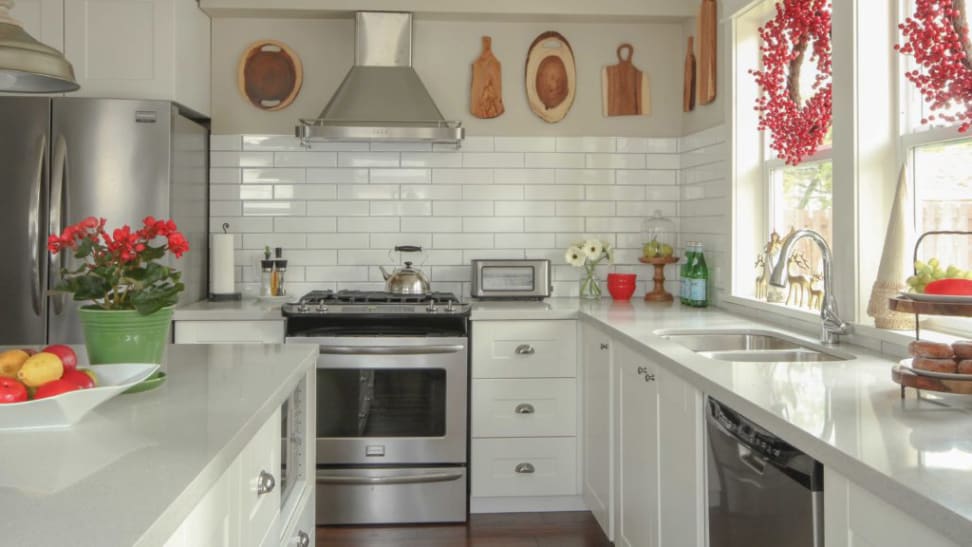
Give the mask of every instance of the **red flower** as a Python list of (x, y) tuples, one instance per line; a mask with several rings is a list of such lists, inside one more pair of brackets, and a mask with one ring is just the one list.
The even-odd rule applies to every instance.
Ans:
[(172, 231), (167, 238), (169, 249), (177, 258), (181, 258), (182, 255), (189, 250), (189, 243), (179, 231)]

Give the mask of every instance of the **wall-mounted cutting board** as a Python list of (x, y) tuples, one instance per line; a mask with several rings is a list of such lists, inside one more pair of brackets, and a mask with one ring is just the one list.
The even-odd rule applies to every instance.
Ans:
[(482, 53), (472, 65), (472, 78), (470, 94), (470, 113), (477, 118), (487, 119), (497, 117), (504, 113), (502, 93), (501, 64), (491, 51), (491, 36), (482, 36)]
[(690, 36), (688, 39), (687, 51), (684, 63), (683, 84), (683, 112), (689, 112), (695, 109), (696, 87), (696, 58), (694, 54), (694, 39)]
[(576, 70), (574, 58), (570, 45), (562, 35), (552, 30), (539, 35), (529, 47), (525, 67), (525, 86), (530, 107), (540, 118), (549, 123), (559, 122), (565, 117), (573, 104), (576, 88)]
[(699, 103), (703, 105), (712, 103), (716, 99), (717, 83), (717, 5), (715, 0), (702, 0), (697, 21), (699, 42), (698, 69), (697, 89)]
[(238, 88), (243, 96), (254, 106), (263, 110), (272, 111), (280, 110), (290, 105), (298, 95), (302, 84), (302, 65), (298, 56), (287, 46), (281, 42), (273, 40), (261, 40), (248, 46), (241, 58), (238, 68)]
[[(650, 115), (651, 110), (650, 101), (650, 87), (647, 75), (635, 67), (631, 60), (633, 56), (633, 47), (629, 44), (623, 43), (617, 49), (618, 64), (607, 66), (602, 69), (602, 114), (606, 117), (613, 116)], [(627, 57), (622, 53), (627, 50)]]

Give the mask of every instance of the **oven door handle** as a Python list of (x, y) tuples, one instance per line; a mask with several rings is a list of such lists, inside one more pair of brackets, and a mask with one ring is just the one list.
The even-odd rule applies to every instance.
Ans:
[(319, 350), (320, 354), (332, 355), (418, 355), (460, 353), (464, 350), (466, 346), (459, 344), (453, 345), (402, 346), (338, 346), (320, 345)]
[(431, 473), (427, 474), (388, 476), (355, 476), (335, 475), (317, 474), (316, 480), (317, 484), (356, 485), (389, 485), (410, 484), (454, 481), (460, 479), (464, 476), (462, 473)]

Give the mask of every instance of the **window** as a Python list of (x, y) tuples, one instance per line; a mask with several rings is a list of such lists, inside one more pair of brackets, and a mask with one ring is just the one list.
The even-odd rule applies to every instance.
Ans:
[[(832, 162), (827, 160), (812, 162), (805, 162), (798, 166), (787, 166), (771, 169), (769, 178), (770, 214), (770, 228), (783, 236), (792, 228), (798, 229), (807, 228), (818, 232), (830, 243), (832, 239), (832, 215), (833, 189)], [(819, 267), (821, 260), (819, 248), (809, 240), (802, 240), (797, 245), (796, 252), (803, 253), (811, 267)]]

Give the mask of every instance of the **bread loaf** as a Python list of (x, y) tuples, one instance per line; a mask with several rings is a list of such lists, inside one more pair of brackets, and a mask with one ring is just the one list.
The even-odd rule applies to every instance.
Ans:
[(912, 364), (913, 368), (932, 372), (947, 373), (955, 373), (957, 369), (957, 363), (952, 359), (937, 359), (921, 357), (915, 357)]
[(958, 363), (957, 368), (957, 373), (962, 374), (967, 374), (972, 375), (972, 359), (966, 359), (968, 360), (963, 360)]
[(919, 357), (935, 359), (950, 359), (954, 358), (954, 353), (951, 345), (944, 343), (939, 343), (923, 340), (915, 340), (909, 344), (908, 349), (911, 355), (915, 357)]
[(963, 360), (972, 359), (972, 341), (965, 340), (961, 341), (953, 342), (952, 346), (956, 359)]

